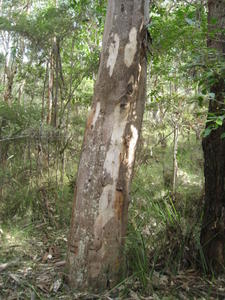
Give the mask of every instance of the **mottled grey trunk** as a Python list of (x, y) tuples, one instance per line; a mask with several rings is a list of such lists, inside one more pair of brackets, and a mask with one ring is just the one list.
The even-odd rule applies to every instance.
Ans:
[(146, 54), (145, 43), (148, 18), (149, 1), (143, 0), (109, 0), (108, 4), (100, 65), (93, 98), (92, 109), (87, 121), (76, 185), (73, 207), (69, 240), (68, 263), (70, 286), (82, 290), (88, 289), (96, 291), (110, 287), (117, 283), (121, 276), (120, 272), (123, 268), (123, 248), (127, 222), (130, 186), (137, 144), (140, 132), (144, 108), (146, 79)]

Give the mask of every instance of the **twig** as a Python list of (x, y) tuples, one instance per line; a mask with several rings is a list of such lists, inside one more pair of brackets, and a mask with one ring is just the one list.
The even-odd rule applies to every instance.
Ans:
[(19, 260), (15, 260), (7, 263), (0, 264), (0, 272), (1, 272), (5, 270), (9, 267), (14, 266), (18, 264)]

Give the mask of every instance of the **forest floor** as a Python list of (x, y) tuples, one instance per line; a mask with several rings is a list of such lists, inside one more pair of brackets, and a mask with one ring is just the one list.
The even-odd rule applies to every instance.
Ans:
[(203, 276), (195, 270), (191, 269), (182, 271), (175, 275), (152, 271), (145, 289), (141, 288), (141, 285), (134, 275), (126, 279), (119, 285), (103, 294), (97, 295), (93, 295), (86, 293), (81, 294), (70, 290), (66, 282), (65, 265), (67, 238), (67, 232), (63, 229), (59, 229), (39, 223), (40, 224), (29, 224), (18, 227), (0, 227), (0, 300), (7, 299), (9, 300), (18, 299), (105, 299), (109, 300), (116, 299), (135, 299), (133, 300), (144, 299), (225, 299), (225, 277), (221, 277), (216, 279)]

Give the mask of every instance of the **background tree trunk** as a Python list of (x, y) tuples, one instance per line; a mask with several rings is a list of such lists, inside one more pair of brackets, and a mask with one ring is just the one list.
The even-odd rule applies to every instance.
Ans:
[(51, 124), (52, 114), (53, 97), (54, 97), (53, 93), (54, 83), (54, 49), (52, 49), (50, 55), (49, 64), (49, 68), (48, 87), (48, 91), (47, 108), (47, 118), (46, 122), (49, 126)]
[(70, 285), (81, 290), (89, 289), (98, 291), (114, 285), (121, 277), (121, 269), (123, 265), (123, 257), (122, 253), (127, 223), (130, 185), (135, 156), (136, 147), (140, 132), (145, 102), (146, 66), (145, 40), (147, 36), (146, 27), (148, 20), (149, 1), (139, 0), (109, 0), (108, 4), (100, 66), (93, 99), (92, 109), (87, 121), (75, 192), (69, 240), (68, 263)]
[(173, 153), (173, 176), (172, 189), (173, 197), (175, 200), (176, 194), (177, 177), (178, 169), (177, 155), (178, 147), (178, 137), (179, 131), (178, 124), (178, 120), (174, 120), (174, 136)]
[[(205, 201), (204, 214), (201, 235), (201, 243), (208, 267), (214, 269), (214, 271), (219, 271), (224, 268), (225, 260), (224, 252), (225, 250), (225, 192), (224, 188), (225, 172), (225, 139), (221, 139), (221, 134), (225, 132), (225, 122), (222, 123), (224, 124), (217, 129), (212, 131), (209, 136), (205, 137), (203, 140), (203, 147), (205, 163), (204, 165), (205, 183)], [(208, 45), (210, 52), (213, 48), (218, 52), (214, 55), (218, 55), (220, 62), (224, 61), (225, 47), (224, 33), (225, 23), (225, 8), (224, 1), (216, 0), (208, 0)], [(215, 99), (211, 100), (209, 104), (209, 113), (219, 116), (224, 114), (224, 98), (225, 88), (224, 75), (214, 72), (214, 82), (210, 88), (211, 93), (215, 93)]]

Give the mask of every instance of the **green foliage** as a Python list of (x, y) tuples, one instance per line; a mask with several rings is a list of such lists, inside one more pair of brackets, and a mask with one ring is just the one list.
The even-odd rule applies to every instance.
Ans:
[[(209, 124), (207, 126), (203, 133), (204, 138), (205, 137), (209, 136), (212, 131), (217, 129), (222, 126), (225, 118), (225, 115), (223, 115), (217, 116), (217, 115), (213, 113), (209, 113), (208, 115), (208, 118), (206, 122), (207, 123)], [(221, 138), (223, 138), (223, 135), (221, 135)]]
[(5, 135), (9, 135), (12, 136), (19, 133), (24, 132), (24, 133), (29, 131), (32, 124), (32, 130), (33, 128), (39, 125), (41, 113), (39, 106), (35, 104), (30, 104), (29, 106), (26, 104), (12, 103), (12, 105), (8, 105), (8, 104), (2, 101), (0, 103), (0, 120), (5, 123), (5, 125), (2, 129), (2, 131)]
[(42, 10), (38, 10), (36, 14), (27, 15), (26, 13), (14, 12), (9, 20), (6, 16), (0, 16), (0, 29), (5, 31), (14, 32), (27, 38), (33, 42), (36, 46), (49, 47), (49, 43), (51, 38), (55, 36), (59, 36), (61, 38), (68, 34), (73, 29), (73, 20), (66, 7), (62, 6), (58, 8), (52, 6), (48, 6)]
[[(204, 270), (204, 256), (201, 251), (199, 231), (200, 233), (202, 206), (202, 190), (201, 186), (203, 177), (203, 171), (200, 167), (203, 163), (202, 153), (199, 150), (200, 145), (194, 141), (194, 137), (192, 134), (191, 141), (184, 142), (181, 137), (179, 143), (178, 164), (179, 168), (178, 187), (175, 200), (172, 196), (169, 189), (164, 185), (163, 174), (163, 168), (170, 169), (172, 165), (172, 150), (169, 145), (162, 152), (159, 145), (155, 150), (153, 156), (148, 158), (148, 163), (140, 164), (136, 169), (132, 187), (132, 200), (129, 213), (130, 222), (128, 228), (128, 236), (126, 246), (126, 250), (128, 270), (138, 278), (141, 284), (144, 289), (148, 287), (155, 270), (163, 274), (178, 274), (182, 269), (191, 268), (201, 265)], [(201, 254), (199, 258), (198, 253)]]

